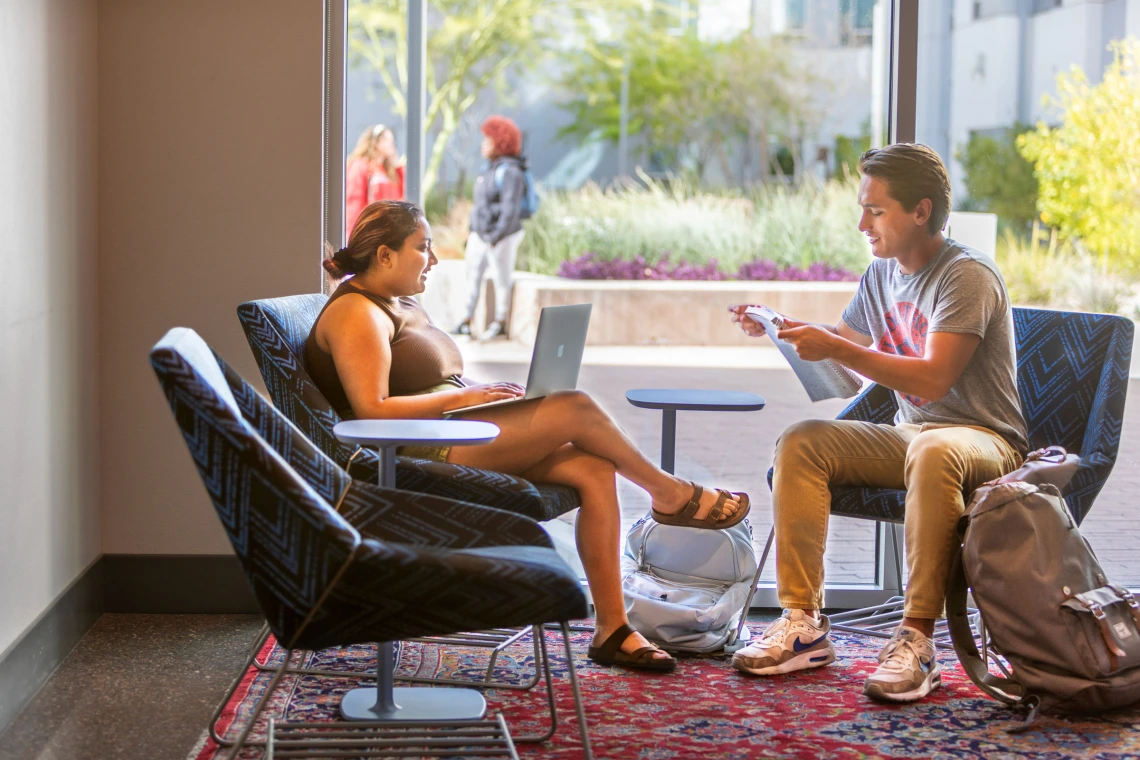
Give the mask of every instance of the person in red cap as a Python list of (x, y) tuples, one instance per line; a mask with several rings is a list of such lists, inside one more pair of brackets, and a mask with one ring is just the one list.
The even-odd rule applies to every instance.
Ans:
[(522, 208), (526, 195), (526, 159), (521, 153), (521, 132), (512, 119), (494, 114), (482, 122), (481, 131), (484, 137), (480, 151), (487, 162), (474, 187), (474, 200), (465, 255), (467, 266), (468, 294), (463, 321), (454, 329), (455, 334), (468, 335), (485, 275), (489, 274), (494, 287), (495, 319), (479, 337), (486, 340), (505, 335), (507, 317), (511, 301), (512, 277), (518, 251), (525, 234), (521, 224)]

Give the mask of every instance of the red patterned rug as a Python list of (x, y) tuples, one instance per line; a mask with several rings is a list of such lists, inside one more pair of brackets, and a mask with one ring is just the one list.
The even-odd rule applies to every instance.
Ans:
[[(599, 758), (679, 759), (690, 758), (1031, 758), (1058, 760), (1065, 758), (1140, 758), (1140, 711), (1095, 718), (1039, 718), (1032, 731), (1008, 734), (1018, 717), (973, 688), (949, 650), (940, 652), (944, 686), (920, 703), (897, 707), (877, 705), (861, 695), (862, 682), (872, 668), (880, 642), (835, 633), (838, 661), (822, 669), (773, 678), (744, 677), (730, 667), (727, 655), (683, 658), (674, 674), (643, 674), (596, 666), (584, 656), (591, 635), (577, 632), (573, 644), (594, 753)], [(255, 732), (261, 732), (269, 715), (292, 721), (334, 721), (341, 695), (358, 684), (352, 679), (286, 675)], [(580, 743), (560, 633), (547, 632), (561, 726), (554, 739), (544, 745), (518, 745), (520, 757), (581, 758)], [(399, 674), (481, 677), (487, 663), (485, 651), (403, 643)], [(542, 682), (530, 691), (488, 690), (489, 713), (501, 710), (513, 734), (540, 733), (546, 727), (546, 688)], [(359, 672), (374, 668), (375, 646), (321, 651), (310, 656), (305, 666)], [(251, 669), (225, 711), (219, 727), (245, 722), (271, 675)], [(500, 655), (496, 678), (518, 683), (534, 671), (533, 645), (529, 636)], [(204, 735), (188, 760), (216, 760), (226, 754)], [(279, 662), (282, 650), (273, 650), (272, 638), (259, 659)], [(240, 757), (260, 758), (261, 749), (249, 748)]]

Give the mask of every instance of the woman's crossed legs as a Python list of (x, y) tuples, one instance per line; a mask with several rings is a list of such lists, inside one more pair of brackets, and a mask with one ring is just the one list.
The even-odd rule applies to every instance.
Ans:
[[(576, 542), (598, 614), (594, 642), (598, 646), (627, 621), (621, 587), (619, 551), (620, 537), (620, 511), (616, 488), (617, 473), (649, 492), (655, 510), (669, 515), (680, 511), (692, 496), (692, 485), (665, 472), (644, 457), (631, 440), (588, 394), (578, 391), (562, 391), (540, 399), (472, 412), (472, 418), (494, 422), (502, 431), (495, 441), (484, 446), (452, 448), (448, 462), (518, 475), (534, 481), (572, 486), (579, 491), (582, 503), (576, 526)], [(696, 517), (703, 518), (713, 509), (718, 497), (715, 489), (707, 488), (702, 492)], [(638, 632), (628, 637), (620, 649), (628, 654), (649, 644)], [(730, 519), (741, 506), (731, 498), (725, 502), (721, 521)]]

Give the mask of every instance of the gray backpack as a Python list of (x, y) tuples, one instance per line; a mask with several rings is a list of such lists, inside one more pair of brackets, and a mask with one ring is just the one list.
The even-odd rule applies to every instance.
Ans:
[(649, 640), (672, 652), (709, 653), (732, 645), (741, 646), (751, 637), (746, 626), (737, 637), (736, 631), (757, 565), (750, 527), (747, 520), (722, 531), (663, 525), (646, 515), (628, 531), (621, 567), (625, 605), (631, 625)]
[[(1124, 588), (1110, 583), (1065, 505), (1060, 490), (1074, 474), (1079, 460), (1058, 447), (1032, 452), (1020, 470), (976, 489), (958, 526), (963, 545), (954, 563), (947, 589), (947, 612), (954, 647), (966, 673), (977, 686), (1002, 703), (1031, 710), (1027, 726), (1039, 711), (1057, 713), (1096, 713), (1140, 703), (1140, 603)], [(982, 634), (1010, 665), (1011, 673), (1004, 677), (989, 672), (988, 659), (980, 656), (967, 616), (966, 597), (968, 587), (981, 614)]]

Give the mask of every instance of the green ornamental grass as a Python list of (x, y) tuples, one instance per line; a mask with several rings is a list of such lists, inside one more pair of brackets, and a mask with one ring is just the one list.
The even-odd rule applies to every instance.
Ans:
[(639, 256), (651, 263), (665, 260), (702, 266), (715, 259), (723, 272), (736, 271), (744, 264), (765, 258), (781, 265), (805, 268), (818, 262), (861, 273), (872, 258), (864, 235), (857, 230), (860, 213), (854, 181), (805, 182), (794, 188), (778, 184), (742, 190), (712, 190), (692, 187), (682, 180), (658, 181), (643, 175), (642, 182), (605, 189), (592, 185), (570, 192), (545, 192), (537, 214), (526, 225), (527, 232), (520, 258), (520, 266), (537, 273), (555, 275), (562, 263), (592, 253), (602, 260), (620, 259), (631, 260)]

